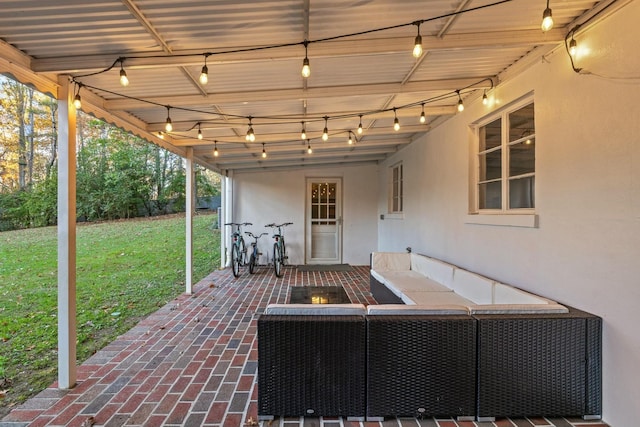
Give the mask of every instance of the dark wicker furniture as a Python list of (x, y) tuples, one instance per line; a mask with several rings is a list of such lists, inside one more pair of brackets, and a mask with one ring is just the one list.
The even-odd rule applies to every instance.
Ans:
[(368, 315), (367, 388), (367, 419), (372, 420), (390, 416), (455, 416), (461, 419), (474, 419), (476, 412), (476, 321), (471, 316), (459, 315)]
[(258, 414), (261, 419), (269, 419), (275, 416), (338, 416), (362, 419), (365, 413), (366, 322), (364, 316), (352, 315), (280, 315), (262, 314), (258, 320)]
[(601, 335), (602, 321), (599, 317), (571, 308), (568, 314), (522, 315), (475, 315), (478, 321), (478, 416), (480, 420), (499, 417), (548, 416), (580, 416), (586, 418), (600, 418), (602, 413), (601, 366)]

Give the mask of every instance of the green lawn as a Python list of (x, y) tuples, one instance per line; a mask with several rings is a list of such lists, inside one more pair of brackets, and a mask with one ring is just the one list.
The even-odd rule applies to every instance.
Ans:
[[(161, 217), (153, 219), (134, 220), (82, 225), (77, 227), (77, 297), (78, 361), (82, 362), (95, 352), (132, 327), (142, 318), (165, 304), (184, 291), (185, 253), (185, 217)], [(14, 406), (50, 385), (57, 376), (57, 229), (52, 227), (0, 233), (0, 420)], [(216, 215), (199, 215), (194, 218), (194, 283), (220, 266), (220, 239)]]

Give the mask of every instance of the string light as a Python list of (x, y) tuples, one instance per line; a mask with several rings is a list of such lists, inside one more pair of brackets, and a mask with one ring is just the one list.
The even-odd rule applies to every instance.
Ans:
[(412, 51), (414, 58), (418, 58), (422, 55), (423, 51), (422, 42), (422, 38), (420, 32), (420, 23), (419, 21), (416, 25), (418, 30), (418, 34), (415, 38), (413, 52)]
[(310, 154), (314, 153), (313, 152), (313, 151), (310, 145), (310, 141), (308, 139), (307, 141), (308, 145), (307, 149), (307, 153)]
[(302, 124), (301, 137), (302, 140), (306, 140), (307, 138), (305, 126), (305, 122), (303, 121), (300, 123)]
[(208, 82), (208, 74), (207, 59), (208, 55), (206, 53), (204, 56), (204, 64), (202, 68), (201, 73), (199, 77), (199, 80), (201, 84), (206, 85)]
[(81, 109), (82, 105), (81, 97), (80, 94), (80, 90), (82, 86), (82, 84), (78, 84), (78, 90), (74, 98), (73, 105), (74, 103), (74, 107), (78, 110)]
[(255, 135), (252, 125), (252, 116), (249, 116), (248, 118), (249, 122), (248, 126), (248, 130), (246, 134), (246, 138), (245, 139), (250, 142), (254, 142), (256, 138)]
[(359, 116), (359, 123), (358, 128), (357, 130), (358, 134), (362, 134), (363, 132), (362, 118), (363, 116), (361, 113)]
[(160, 139), (164, 139), (164, 135), (163, 132), (159, 131), (158, 134), (158, 136)]
[(460, 95), (460, 90), (456, 90), (457, 96), (458, 94), (458, 99), (457, 108), (458, 112), (460, 112), (464, 111), (464, 105)]
[(399, 131), (400, 130), (400, 126), (396, 111), (396, 110), (395, 106), (393, 109), (394, 113), (394, 122), (393, 127), (395, 131)]
[(123, 67), (124, 59), (120, 59), (120, 63), (121, 67), (120, 72), (120, 84), (124, 87), (128, 86), (130, 82), (129, 81), (127, 74)]
[(201, 125), (202, 124), (198, 123), (198, 132), (197, 136), (199, 140), (202, 140), (203, 139), (203, 135), (201, 129)]
[(214, 140), (214, 149), (213, 153), (214, 157), (218, 157), (219, 155), (219, 153), (217, 147), (217, 140)]
[(569, 44), (569, 54), (573, 57), (575, 57), (577, 53), (577, 43), (573, 36), (573, 34)]
[(553, 28), (554, 22), (552, 16), (552, 11), (550, 7), (549, 6), (549, 0), (547, 0), (546, 8), (543, 13), (543, 17), (541, 25), (541, 28), (543, 32), (547, 32)]
[(267, 154), (265, 148), (265, 143), (262, 143), (263, 147), (262, 154), (262, 158), (266, 158), (267, 156)]
[(305, 56), (303, 62), (303, 66), (301, 71), (302, 77), (307, 78), (310, 76), (311, 72), (310, 68), (310, 64), (307, 53), (308, 49), (308, 40), (305, 40), (303, 44), (304, 44), (305, 50)]
[(348, 143), (349, 145), (353, 145), (354, 141), (353, 139), (351, 130), (349, 130), (348, 133)]
[(421, 107), (422, 109), (419, 121), (420, 121), (421, 124), (425, 124), (426, 122), (426, 117), (424, 109), (424, 103), (421, 103)]
[(328, 130), (328, 123), (327, 125), (328, 120), (328, 116), (324, 116), (325, 124), (325, 126), (323, 130), (322, 138), (325, 142), (329, 139)]
[(482, 104), (484, 105), (488, 105), (488, 97), (486, 93), (486, 88), (483, 93), (482, 100)]
[(167, 106), (167, 116), (165, 126), (165, 130), (168, 132), (172, 132), (173, 128), (172, 123), (170, 116), (170, 106)]

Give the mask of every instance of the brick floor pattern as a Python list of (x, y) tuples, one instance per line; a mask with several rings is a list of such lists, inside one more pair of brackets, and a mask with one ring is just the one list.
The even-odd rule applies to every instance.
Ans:
[(83, 427), (89, 425), (114, 427), (121, 426), (189, 426), (234, 427), (257, 425), (264, 427), (475, 427), (608, 427), (600, 421), (584, 421), (580, 419), (499, 419), (494, 422), (457, 421), (452, 419), (387, 419), (382, 422), (355, 422), (337, 418), (277, 418), (271, 422), (253, 423), (257, 418), (257, 361), (256, 318), (269, 303), (284, 303), (288, 301), (290, 286), (343, 286), (352, 303), (377, 304), (369, 292), (369, 267), (358, 266), (347, 272), (302, 272), (292, 266), (286, 268), (283, 277), (277, 279), (270, 268), (261, 267), (251, 276), (245, 268), (239, 278), (234, 278), (229, 269), (215, 271), (195, 285), (193, 294), (180, 296), (144, 320), (79, 366), (77, 386), (70, 390), (59, 390), (55, 383), (8, 414), (0, 423), (0, 427), (47, 426)]

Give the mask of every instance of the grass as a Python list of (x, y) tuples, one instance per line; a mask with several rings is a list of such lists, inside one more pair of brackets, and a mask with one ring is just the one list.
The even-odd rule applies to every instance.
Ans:
[[(184, 292), (185, 252), (185, 218), (176, 216), (141, 220), (134, 220), (82, 225), (77, 228), (77, 358), (80, 363), (133, 326), (146, 316)], [(57, 378), (57, 229), (52, 227), (0, 233), (0, 420), (12, 408), (50, 385)], [(194, 218), (194, 284), (220, 265), (220, 237), (216, 215), (199, 215)]]

